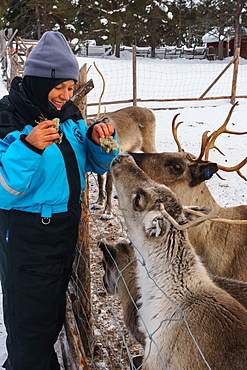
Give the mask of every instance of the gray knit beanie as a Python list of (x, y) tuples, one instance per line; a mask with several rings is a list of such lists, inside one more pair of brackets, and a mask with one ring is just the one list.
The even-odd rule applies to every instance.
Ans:
[(28, 58), (25, 63), (24, 76), (31, 76), (51, 78), (63, 78), (67, 79), (78, 80), (79, 72), (79, 67), (78, 62), (69, 45), (64, 35), (59, 32), (49, 31), (43, 34), (41, 38), (31, 52)]

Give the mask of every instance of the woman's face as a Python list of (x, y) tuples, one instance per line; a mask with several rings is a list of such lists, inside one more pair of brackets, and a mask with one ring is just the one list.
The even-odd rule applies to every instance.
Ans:
[(57, 110), (61, 110), (63, 106), (73, 95), (75, 83), (74, 80), (68, 80), (58, 85), (49, 92), (48, 97), (49, 102), (54, 105), (54, 106)]

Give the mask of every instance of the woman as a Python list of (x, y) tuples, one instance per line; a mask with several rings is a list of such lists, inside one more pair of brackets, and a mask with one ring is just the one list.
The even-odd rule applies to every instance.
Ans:
[[(100, 122), (87, 128), (78, 109), (70, 101), (79, 72), (78, 63), (62, 33), (49, 31), (44, 34), (30, 54), (25, 66), (24, 78), (17, 77), (13, 80), (9, 94), (0, 101), (0, 263), (0, 268), (3, 297), (4, 317), (7, 333), (8, 358), (3, 366), (8, 370), (56, 370), (60, 368), (53, 346), (57, 339), (64, 320), (66, 300), (66, 291), (71, 272), (77, 238), (80, 215), (80, 195), (85, 186), (85, 173), (91, 171), (101, 174), (109, 170), (109, 165), (114, 156), (104, 152), (100, 146), (100, 138), (115, 135), (111, 124)], [(60, 131), (56, 130), (54, 118), (60, 119)]]

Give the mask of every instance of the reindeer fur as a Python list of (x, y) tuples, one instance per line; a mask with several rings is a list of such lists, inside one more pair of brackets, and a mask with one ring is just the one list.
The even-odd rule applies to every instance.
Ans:
[[(140, 168), (147, 173), (150, 178), (159, 183), (167, 186), (177, 195), (184, 206), (193, 205), (200, 207), (206, 206), (211, 209), (210, 213), (223, 218), (247, 220), (247, 206), (243, 205), (234, 207), (221, 207), (213, 197), (205, 182), (218, 170), (217, 164), (212, 162), (192, 163), (189, 158), (192, 156), (185, 152), (171, 153), (132, 153), (133, 157)], [(247, 281), (247, 225), (237, 225), (221, 223), (205, 222), (189, 230), (189, 238), (198, 255), (200, 256), (211, 273), (221, 275), (240, 280)]]
[(104, 274), (103, 281), (105, 288), (109, 294), (118, 295), (122, 305), (124, 316), (124, 321), (127, 328), (133, 338), (144, 347), (145, 343), (145, 333), (139, 328), (140, 324), (138, 321), (139, 319), (138, 310), (141, 306), (140, 299), (140, 290), (137, 285), (136, 267), (137, 263), (135, 259), (134, 250), (130, 243), (123, 240), (119, 242), (115, 245), (107, 243), (99, 242), (98, 245), (103, 253), (102, 263), (104, 268)]
[(118, 196), (120, 207), (123, 213), (130, 237), (138, 253), (138, 259), (141, 255), (146, 266), (138, 265), (138, 279), (142, 297), (142, 305), (140, 309), (140, 316), (149, 334), (146, 339), (145, 354), (142, 370), (160, 370), (166, 368), (173, 370), (183, 369), (190, 370), (202, 370), (206, 369), (229, 370), (235, 369), (245, 370), (247, 361), (247, 310), (236, 300), (224, 290), (218, 287), (213, 281), (188, 240), (187, 231), (176, 229), (165, 216), (163, 209), (179, 224), (184, 224), (188, 221), (181, 204), (174, 193), (168, 188), (151, 180), (135, 163), (131, 155), (119, 155), (112, 161), (111, 172)]
[[(122, 152), (129, 152), (140, 151), (148, 153), (156, 152), (155, 141), (155, 134), (156, 126), (155, 117), (152, 111), (146, 108), (134, 106), (130, 106), (110, 113), (105, 114), (104, 120), (111, 122), (115, 129), (120, 148)], [(107, 220), (112, 217), (111, 213), (112, 203), (112, 180), (109, 172), (108, 171), (106, 177), (105, 192), (104, 189), (104, 175), (98, 175), (99, 191), (99, 195), (96, 207), (104, 207), (103, 213), (100, 219)]]

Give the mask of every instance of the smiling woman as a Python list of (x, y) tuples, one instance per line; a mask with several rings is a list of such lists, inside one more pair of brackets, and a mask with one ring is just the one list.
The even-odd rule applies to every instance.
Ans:
[(58, 32), (48, 31), (42, 37), (29, 55), (25, 65), (24, 78), (16, 77), (12, 82), (9, 93), (0, 102), (0, 277), (3, 294), (4, 319), (7, 333), (6, 343), (8, 356), (4, 364), (5, 370), (25, 370), (29, 369), (56, 370), (60, 369), (54, 346), (63, 324), (66, 305), (66, 291), (71, 273), (78, 233), (81, 209), (81, 194), (85, 186), (85, 172), (93, 172), (101, 174), (109, 170), (109, 164), (117, 152), (109, 154), (103, 151), (99, 145), (100, 139), (115, 135), (113, 126), (109, 123), (95, 123), (89, 129), (85, 124), (80, 112), (70, 99), (79, 74), (79, 65), (64, 36)]
[(61, 110), (64, 105), (73, 95), (75, 83), (73, 80), (68, 80), (58, 85), (49, 92), (48, 97), (49, 102), (54, 105), (56, 109)]

